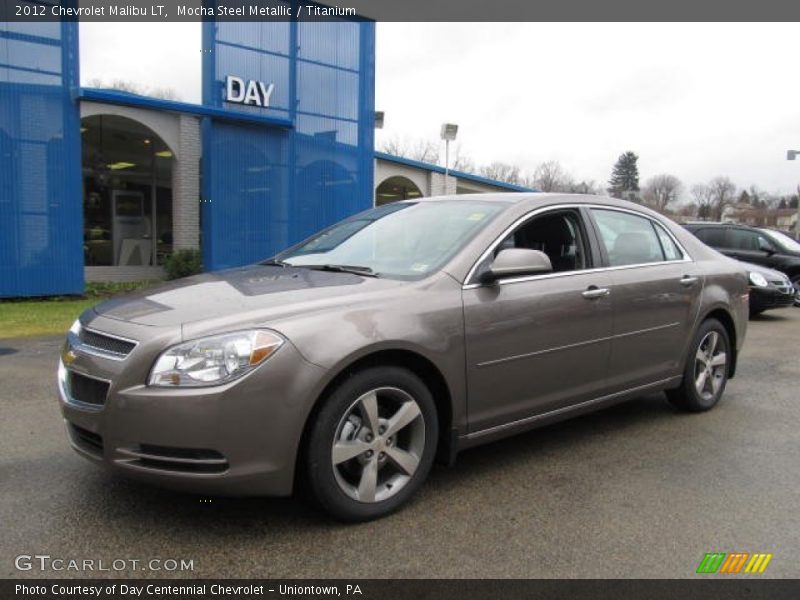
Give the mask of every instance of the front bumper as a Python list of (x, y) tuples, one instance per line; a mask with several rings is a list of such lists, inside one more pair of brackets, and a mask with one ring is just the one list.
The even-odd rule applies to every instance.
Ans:
[[(274, 356), (242, 379), (216, 387), (173, 389), (150, 387), (143, 384), (156, 356), (166, 345), (140, 345), (124, 360), (114, 360), (66, 348), (59, 365), (58, 396), (71, 445), (82, 456), (117, 473), (173, 489), (213, 495), (289, 495), (292, 490), (297, 453), (305, 424), (321, 385), (325, 370), (306, 361), (290, 343), (286, 343)], [(73, 396), (70, 383), (75, 381), (71, 373), (103, 382), (108, 387), (104, 402), (97, 404), (82, 403)]]
[(793, 306), (795, 299), (795, 294), (793, 288), (789, 292), (773, 287), (750, 287), (750, 310), (759, 312), (765, 310)]

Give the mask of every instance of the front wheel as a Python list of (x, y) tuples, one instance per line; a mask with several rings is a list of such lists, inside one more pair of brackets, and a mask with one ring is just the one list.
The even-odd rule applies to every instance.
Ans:
[(427, 477), (432, 465), (438, 439), (438, 421), (433, 397), (423, 382), (411, 372), (397, 367), (375, 367), (358, 372), (345, 380), (326, 399), (312, 426), (308, 440), (307, 467), (310, 489), (321, 506), (335, 517), (350, 521), (365, 521), (389, 514), (406, 502)]
[(682, 381), (679, 387), (666, 392), (668, 400), (678, 408), (694, 412), (706, 411), (715, 406), (723, 394), (727, 381), (731, 357), (729, 336), (724, 326), (715, 319), (706, 319), (696, 333), (690, 346)]

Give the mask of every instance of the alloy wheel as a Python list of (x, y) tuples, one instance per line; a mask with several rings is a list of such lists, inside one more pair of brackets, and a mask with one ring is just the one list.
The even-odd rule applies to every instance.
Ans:
[(367, 392), (354, 401), (345, 412), (336, 429), (332, 446), (331, 460), (336, 480), (341, 490), (352, 499), (366, 503), (381, 502), (395, 495), (411, 480), (419, 465), (425, 446), (425, 423), (419, 404), (410, 394), (398, 388), (382, 387)]
[(727, 350), (725, 342), (718, 332), (712, 331), (704, 336), (696, 351), (694, 377), (696, 392), (705, 400), (710, 400), (718, 394), (725, 380), (727, 365)]

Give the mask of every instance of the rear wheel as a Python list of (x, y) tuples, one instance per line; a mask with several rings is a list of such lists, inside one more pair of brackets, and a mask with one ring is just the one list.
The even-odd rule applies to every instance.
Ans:
[(423, 382), (411, 372), (398, 367), (375, 367), (358, 372), (347, 379), (329, 395), (312, 426), (308, 443), (308, 483), (315, 498), (326, 511), (339, 518), (351, 521), (362, 521), (380, 517), (390, 513), (405, 503), (426, 478), (432, 465), (438, 438), (438, 423), (433, 397)]
[(729, 365), (731, 358), (729, 336), (724, 326), (715, 319), (708, 319), (701, 324), (692, 341), (687, 359), (682, 382), (679, 387), (666, 391), (667, 397), (672, 404), (682, 409), (694, 412), (706, 411), (716, 405), (723, 393), (727, 382)]

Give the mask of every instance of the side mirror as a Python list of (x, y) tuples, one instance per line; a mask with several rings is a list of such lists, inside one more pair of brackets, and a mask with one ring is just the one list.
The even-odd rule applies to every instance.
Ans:
[(482, 280), (486, 283), (490, 283), (499, 279), (552, 272), (551, 261), (545, 253), (537, 250), (516, 248), (509, 248), (501, 251), (491, 264), (488, 271), (483, 275)]

